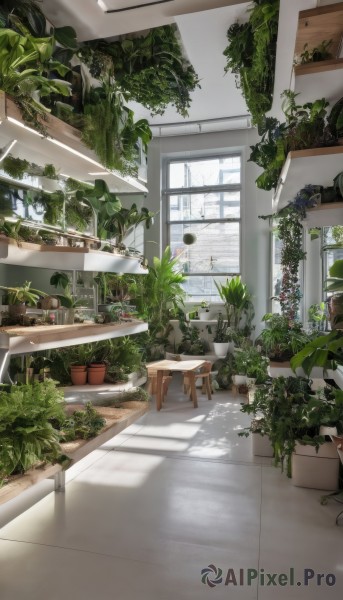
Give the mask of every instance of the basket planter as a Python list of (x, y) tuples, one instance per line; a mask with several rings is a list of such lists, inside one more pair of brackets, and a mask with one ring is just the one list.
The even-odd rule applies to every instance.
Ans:
[(253, 455), (255, 456), (268, 457), (272, 458), (274, 453), (273, 452), (273, 448), (270, 441), (269, 437), (266, 435), (262, 436), (260, 433), (256, 432), (257, 433), (252, 433), (252, 445)]
[(315, 447), (308, 445), (303, 445), (297, 442), (296, 444), (295, 451), (292, 455), (292, 482), (294, 486), (331, 491), (338, 488), (339, 467), (340, 461), (335, 445), (331, 442), (326, 442), (320, 446), (317, 453)]

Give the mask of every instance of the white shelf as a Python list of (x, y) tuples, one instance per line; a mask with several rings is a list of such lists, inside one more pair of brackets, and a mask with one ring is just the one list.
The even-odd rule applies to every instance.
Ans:
[(339, 223), (343, 223), (343, 202), (338, 202), (336, 203), (322, 204), (315, 207), (307, 210), (306, 217), (302, 222), (302, 225), (306, 228), (324, 227), (328, 227), (336, 225)]
[(140, 376), (137, 375), (125, 382), (120, 382), (113, 384), (105, 383), (101, 385), (83, 385), (77, 386), (73, 385), (62, 388), (64, 392), (64, 396), (67, 403), (69, 404), (81, 402), (87, 402), (91, 400), (94, 405), (101, 405), (105, 398), (113, 398), (117, 394), (131, 390), (133, 388), (139, 387), (145, 384), (147, 380), (147, 376)]
[(332, 185), (334, 177), (343, 170), (343, 146), (328, 147), (294, 151), (289, 153), (281, 173), (280, 181), (273, 200), (273, 209), (275, 212), (286, 206), (289, 202), (293, 201), (297, 193), (308, 184), (328, 186)]
[(58, 172), (74, 179), (87, 182), (93, 182), (97, 179), (104, 179), (112, 192), (121, 193), (148, 192), (147, 188), (142, 183), (130, 176), (124, 176), (115, 171), (110, 171), (102, 165), (93, 150), (89, 149), (81, 140), (81, 132), (57, 118), (47, 113), (47, 117), (44, 123), (48, 134), (45, 138), (35, 130), (25, 125), (20, 112), (14, 101), (0, 91), (0, 125), (1, 147), (5, 146), (13, 140), (18, 140), (11, 152), (13, 156), (22, 158), (41, 166), (52, 162)]
[(295, 73), (293, 89), (298, 94), (300, 94), (298, 99), (301, 104), (312, 102), (316, 99), (322, 96), (329, 102), (331, 106), (335, 103), (342, 97), (343, 79), (343, 59), (332, 59), (334, 60), (323, 61), (306, 65), (300, 65), (294, 68)]
[(62, 264), (67, 270), (72, 270), (96, 272), (109, 272), (139, 274), (143, 275), (147, 274), (147, 270), (142, 267), (138, 258), (116, 254), (93, 250), (86, 248), (70, 248), (66, 246), (50, 246), (46, 245), (42, 246), (23, 242), (20, 246), (15, 242), (6, 238), (0, 238), (0, 263), (13, 265), (51, 269), (60, 269)]
[(64, 347), (108, 339), (118, 338), (124, 336), (137, 334), (148, 330), (148, 324), (138, 320), (134, 320), (130, 322), (106, 324), (84, 324), (39, 326), (27, 327), (7, 326), (9, 327), (0, 327), (0, 347), (3, 348), (9, 347), (9, 355), (28, 353), (56, 348)]

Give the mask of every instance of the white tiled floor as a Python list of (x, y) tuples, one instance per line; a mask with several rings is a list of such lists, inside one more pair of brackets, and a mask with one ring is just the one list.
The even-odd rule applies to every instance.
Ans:
[[(45, 482), (0, 509), (0, 600), (179, 600), (226, 599), (269, 600), (277, 596), (290, 600), (341, 599), (343, 591), (343, 527), (337, 527), (334, 522), (340, 506), (334, 502), (324, 507), (319, 503), (321, 492), (293, 487), (288, 479), (270, 464), (272, 460), (252, 457), (250, 439), (239, 438), (236, 432), (249, 423), (249, 417), (240, 413), (239, 399), (224, 392), (217, 393), (211, 402), (200, 395), (198, 409), (193, 409), (174, 385), (164, 409), (158, 414), (154, 408), (138, 422), (69, 470), (66, 493), (50, 494), (51, 482)], [(257, 584), (225, 585), (228, 568), (234, 569), (239, 584), (239, 569), (264, 569), (265, 573), (288, 573), (293, 566), (296, 585), (280, 587)], [(311, 580), (308, 586), (296, 586), (305, 569), (336, 575), (336, 584), (328, 588), (323, 581), (320, 587)], [(222, 570), (222, 581), (212, 588), (201, 582), (201, 570), (210, 565)]]

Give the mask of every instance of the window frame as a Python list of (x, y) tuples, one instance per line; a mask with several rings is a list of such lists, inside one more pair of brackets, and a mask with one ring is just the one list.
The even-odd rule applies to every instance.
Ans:
[[(189, 278), (200, 276), (225, 277), (230, 278), (236, 276), (240, 276), (242, 272), (242, 219), (243, 197), (243, 158), (241, 152), (237, 151), (217, 154), (207, 154), (192, 156), (185, 156), (169, 157), (164, 160), (164, 175), (165, 187), (162, 192), (165, 200), (165, 214), (166, 234), (167, 244), (170, 245), (171, 241), (171, 237), (170, 233), (172, 225), (186, 225), (228, 223), (238, 223), (239, 234), (239, 270), (234, 272), (226, 271), (206, 271), (190, 273), (186, 272), (183, 274)], [(170, 220), (170, 201), (172, 196), (183, 195), (188, 195), (190, 196), (198, 194), (219, 193), (221, 192), (239, 192), (240, 196), (240, 213), (239, 217), (222, 217), (206, 219), (207, 218), (188, 220), (190, 219)], [(240, 183), (217, 184), (204, 186), (178, 187), (171, 187), (170, 182), (170, 167), (172, 163), (192, 162), (192, 163), (218, 159), (226, 159), (229, 158), (239, 158), (240, 166)], [(225, 207), (221, 202), (220, 211)]]

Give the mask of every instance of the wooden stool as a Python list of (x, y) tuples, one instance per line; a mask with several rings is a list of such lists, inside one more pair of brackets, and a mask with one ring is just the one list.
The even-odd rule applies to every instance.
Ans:
[[(211, 395), (212, 391), (211, 386), (211, 374), (212, 364), (210, 361), (206, 361), (202, 367), (199, 373), (195, 373), (195, 379), (202, 379), (202, 393), (208, 392), (207, 393), (208, 400), (211, 400), (212, 396)], [(190, 395), (190, 384), (188, 375), (184, 373), (184, 389), (187, 394)]]

